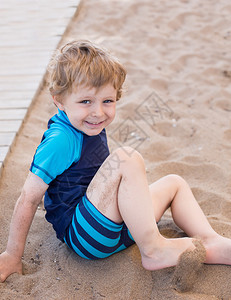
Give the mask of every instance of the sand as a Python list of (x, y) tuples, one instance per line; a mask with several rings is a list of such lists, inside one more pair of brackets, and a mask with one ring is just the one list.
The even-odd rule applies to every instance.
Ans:
[(195, 248), (193, 251), (187, 250), (182, 253), (179, 258), (176, 266), (175, 269), (172, 280), (172, 285), (174, 289), (180, 292), (186, 292), (192, 290), (192, 289), (195, 284), (195, 283), (199, 278), (199, 276), (203, 268), (203, 264), (206, 258), (206, 250), (203, 245), (199, 240), (192, 241), (194, 242)]
[[(75, 39), (89, 39), (109, 49), (122, 61), (128, 72), (123, 98), (119, 101), (117, 117), (108, 129), (110, 149), (123, 145), (133, 146), (142, 154), (146, 163), (149, 183), (162, 176), (171, 173), (179, 174), (187, 180), (211, 224), (220, 234), (231, 238), (231, 171), (230, 166), (231, 154), (231, 84), (230, 50), (231, 46), (231, 6), (229, 0), (174, 0), (170, 1), (136, 0), (84, 0), (62, 39), (62, 44)], [(28, 237), (24, 257), (25, 276), (12, 275), (0, 287), (1, 299), (135, 299), (231, 299), (231, 267), (199, 264), (192, 263), (191, 268), (196, 270), (193, 275), (186, 269), (184, 258), (178, 267), (150, 272), (142, 269), (139, 252), (136, 245), (105, 260), (89, 262), (76, 256), (67, 247), (57, 240), (51, 226), (44, 219), (45, 214), (42, 205), (38, 209)], [(4, 251), (7, 240), (10, 220), (15, 202), (18, 197), (29, 168), (33, 154), (45, 128), (48, 118), (56, 112), (46, 87), (46, 77), (43, 85), (30, 109), (3, 171), (0, 186), (0, 250)], [(159, 224), (161, 232), (168, 237), (176, 237), (185, 235), (173, 224), (168, 211)]]

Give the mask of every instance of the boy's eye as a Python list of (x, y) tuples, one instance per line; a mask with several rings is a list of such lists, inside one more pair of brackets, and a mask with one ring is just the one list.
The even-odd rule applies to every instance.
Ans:
[(104, 101), (104, 103), (108, 103), (115, 102), (113, 100), (109, 99), (108, 99)]
[(90, 103), (90, 100), (83, 100), (79, 103), (88, 104)]

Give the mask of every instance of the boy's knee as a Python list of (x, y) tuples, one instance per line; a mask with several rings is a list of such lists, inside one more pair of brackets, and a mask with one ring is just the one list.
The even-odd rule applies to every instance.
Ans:
[(140, 169), (145, 170), (143, 157), (142, 156), (139, 152), (134, 149), (130, 147), (123, 147), (116, 149), (112, 154), (112, 159), (116, 159), (120, 162), (119, 167), (120, 165), (120, 170), (123, 174), (124, 171), (134, 170)]
[(186, 184), (186, 182), (180, 175), (174, 174), (170, 174), (165, 177), (168, 178), (168, 181), (169, 179), (171, 183), (174, 184), (175, 187), (179, 188), (184, 185)]
[(142, 156), (138, 151), (131, 147), (127, 146), (125, 147), (121, 147), (116, 149), (112, 154), (117, 155), (121, 160), (122, 161), (128, 162), (133, 161), (139, 161), (143, 162), (144, 161)]

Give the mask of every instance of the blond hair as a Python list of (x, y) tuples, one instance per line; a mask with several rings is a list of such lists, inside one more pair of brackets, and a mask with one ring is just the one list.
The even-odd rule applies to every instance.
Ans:
[(111, 84), (117, 90), (117, 100), (120, 99), (122, 92), (122, 88), (126, 75), (126, 71), (119, 61), (106, 51), (88, 41), (75, 41), (65, 45), (60, 49), (55, 57), (53, 57), (49, 66), (50, 76), (50, 85), (49, 89), (52, 96), (56, 96), (57, 101), (61, 102), (63, 97), (69, 93), (71, 93), (80, 86), (99, 88), (107, 84)]

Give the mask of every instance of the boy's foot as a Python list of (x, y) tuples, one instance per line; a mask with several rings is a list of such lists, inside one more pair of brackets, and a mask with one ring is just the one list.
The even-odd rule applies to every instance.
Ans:
[(144, 268), (151, 271), (165, 268), (169, 267), (176, 266), (176, 265), (181, 254), (185, 251), (192, 251), (195, 249), (195, 245), (193, 243), (194, 240), (190, 238), (179, 238), (177, 239), (163, 239), (161, 245), (162, 246), (155, 249), (154, 248), (153, 254), (148, 256), (144, 255), (141, 254), (142, 264)]
[(231, 265), (231, 239), (218, 235), (217, 235), (212, 238), (208, 239), (205, 241), (203, 243), (206, 249), (207, 253), (205, 263), (210, 264), (220, 264)]

